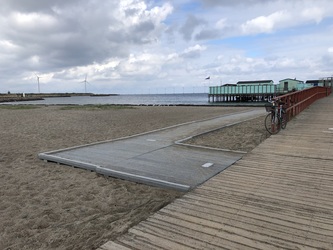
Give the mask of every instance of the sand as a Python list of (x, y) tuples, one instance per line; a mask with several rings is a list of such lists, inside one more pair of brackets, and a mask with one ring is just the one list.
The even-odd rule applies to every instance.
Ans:
[(197, 136), (185, 142), (191, 144), (205, 146), (215, 148), (225, 149), (237, 151), (249, 152), (266, 139), (271, 135), (265, 130), (264, 124), (264, 115), (255, 119), (250, 120), (211, 132), (203, 135)]
[[(130, 182), (100, 175), (84, 170), (42, 161), (37, 158), (37, 153), (131, 135), (189, 121), (204, 119), (232, 112), (248, 109), (249, 108), (195, 107), (146, 107), (91, 109), (66, 109), (60, 106), (41, 106), (32, 110), (27, 106), (11, 109), (0, 108), (0, 222), (0, 249), (94, 249), (126, 232), (131, 227), (183, 194), (183, 193)], [(249, 122), (195, 138), (190, 142), (195, 144), (249, 151), (268, 136), (263, 127), (263, 117)]]

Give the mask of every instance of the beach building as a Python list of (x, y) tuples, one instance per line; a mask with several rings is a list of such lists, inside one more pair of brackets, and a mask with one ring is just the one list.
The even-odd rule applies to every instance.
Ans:
[(306, 84), (310, 84), (312, 86), (330, 87), (332, 87), (333, 85), (333, 77), (324, 77), (317, 80), (308, 80), (307, 79)]
[(290, 78), (285, 78), (287, 79), (280, 80), (279, 83), (278, 88), (279, 92), (284, 92), (297, 91), (312, 87), (314, 86), (308, 83), (304, 83), (304, 81), (298, 80), (296, 78), (292, 79)]
[(209, 102), (237, 102), (260, 101), (265, 101), (269, 100), (276, 95), (277, 89), (275, 84), (273, 80), (257, 80), (253, 81), (240, 81), (235, 84), (227, 84), (219, 86), (211, 86), (209, 89)]
[(308, 80), (307, 79), (306, 84), (309, 84), (313, 86), (322, 86), (322, 82), (319, 81), (321, 80)]
[(320, 79), (322, 82), (324, 87), (329, 87), (333, 88), (333, 76), (331, 77), (325, 77)]
[(251, 86), (258, 86), (269, 85), (273, 85), (274, 83), (274, 81), (272, 80), (256, 80), (254, 81), (238, 81), (237, 84), (239, 86), (246, 86), (244, 85)]

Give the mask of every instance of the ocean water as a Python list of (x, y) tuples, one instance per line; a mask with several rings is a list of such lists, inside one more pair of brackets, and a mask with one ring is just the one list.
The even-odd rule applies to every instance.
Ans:
[(5, 104), (25, 104), (48, 105), (76, 105), (99, 104), (106, 104), (129, 105), (213, 105), (208, 102), (208, 93), (196, 93), (194, 94), (160, 94), (138, 95), (129, 95), (107, 96), (83, 96), (63, 97), (59, 97), (46, 98), (43, 100), (34, 101), (14, 102), (10, 102)]
[(59, 97), (45, 98), (44, 100), (32, 101), (14, 102), (10, 102), (0, 103), (0, 105), (16, 105), (20, 104), (51, 105), (90, 105), (88, 104), (96, 105), (100, 104), (129, 105), (176, 105), (213, 106), (264, 106), (265, 102), (248, 102), (244, 103), (234, 102), (212, 103), (209, 102), (207, 93), (196, 93), (190, 94), (186, 93), (184, 94), (157, 94), (135, 95), (128, 95), (106, 96), (83, 96), (63, 97)]

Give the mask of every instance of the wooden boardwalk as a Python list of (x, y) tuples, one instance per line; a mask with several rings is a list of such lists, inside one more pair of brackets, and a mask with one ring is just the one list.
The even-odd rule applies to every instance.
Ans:
[(333, 249), (333, 95), (316, 102), (291, 121), (285, 130), (276, 135), (272, 136), (226, 170), (211, 179), (199, 187), (168, 205), (144, 221), (130, 229), (127, 233), (116, 240), (108, 242), (99, 248), (100, 250), (123, 249), (256, 249)]

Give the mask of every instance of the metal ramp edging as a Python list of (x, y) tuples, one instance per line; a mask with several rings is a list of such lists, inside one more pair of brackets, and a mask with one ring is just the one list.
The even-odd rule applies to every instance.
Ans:
[(44, 153), (39, 153), (38, 157), (43, 160), (71, 166), (84, 169), (86, 170), (93, 171), (99, 174), (113, 177), (130, 181), (148, 184), (153, 186), (162, 187), (173, 189), (185, 192), (192, 188), (188, 185), (167, 181), (162, 180), (154, 178), (128, 173), (121, 171), (105, 168), (101, 166), (89, 163), (79, 161), (75, 160), (68, 160), (64, 158), (56, 156), (49, 155)]

